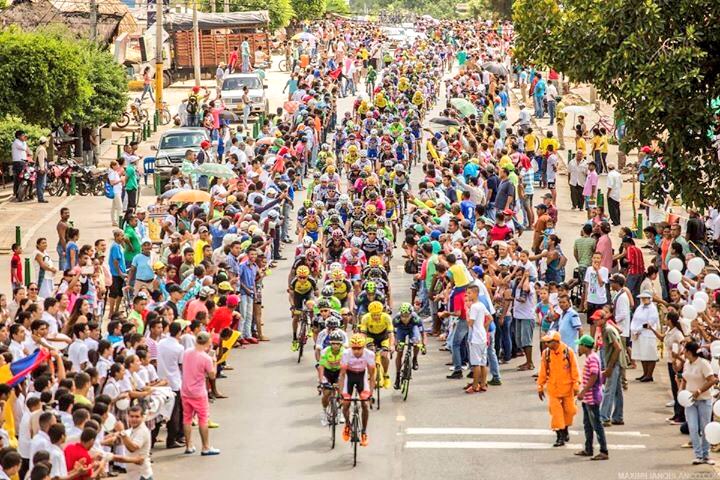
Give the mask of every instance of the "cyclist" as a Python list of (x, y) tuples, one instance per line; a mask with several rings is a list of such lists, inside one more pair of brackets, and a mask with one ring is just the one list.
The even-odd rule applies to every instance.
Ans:
[[(329, 346), (331, 334), (339, 331), (343, 339), (343, 344), (347, 345), (348, 338), (345, 332), (338, 328), (340, 324), (341, 318), (339, 314), (331, 310), (325, 305), (321, 310), (320, 316), (325, 327), (317, 334), (315, 348), (316, 360), (320, 361), (321, 351)], [(325, 303), (322, 299), (318, 303)]]
[[(354, 334), (350, 341), (350, 349), (344, 351), (340, 363), (340, 372), (338, 384), (343, 386), (342, 394), (344, 399), (342, 408), (345, 421), (345, 427), (343, 431), (343, 438), (346, 442), (350, 440), (351, 433), (349, 413), (350, 400), (353, 392), (357, 388), (360, 400), (368, 400), (375, 386), (375, 358), (374, 353), (365, 347), (366, 338), (362, 335)], [(362, 414), (361, 446), (368, 446), (367, 428), (369, 417), (369, 407), (366, 401), (361, 402)]]
[(394, 350), (394, 328), (392, 320), (389, 314), (385, 313), (383, 304), (377, 301), (372, 301), (368, 307), (368, 313), (362, 316), (359, 328), (360, 332), (368, 338), (368, 347), (373, 343), (375, 352), (381, 351), (381, 360), (384, 371), (383, 388), (390, 388), (390, 380), (388, 372), (389, 364), (389, 351)]
[(331, 270), (330, 277), (331, 281), (325, 285), (332, 286), (334, 291), (333, 296), (341, 302), (341, 307), (347, 307), (352, 310), (354, 307), (354, 299), (353, 290), (351, 282), (346, 279), (345, 271), (341, 269)]
[[(339, 313), (342, 306), (341, 301), (334, 296), (334, 289), (332, 283), (328, 283), (323, 287), (321, 291), (319, 300), (327, 300), (330, 307), (333, 311)], [(318, 311), (316, 308), (316, 314)]]
[[(347, 336), (343, 336), (344, 332), (337, 330), (328, 335), (328, 343), (330, 344), (321, 351), (317, 370), (318, 376), (318, 381), (320, 386), (334, 386), (338, 385), (341, 366), (341, 359), (346, 349), (348, 343)], [(321, 402), (323, 410), (321, 421), (323, 426), (327, 426), (327, 416), (325, 412), (329, 403), (330, 395), (334, 393), (334, 389), (323, 388)]]
[(385, 297), (382, 293), (377, 291), (377, 284), (373, 281), (369, 281), (365, 283), (363, 291), (358, 295), (356, 303), (357, 315), (360, 317), (368, 312), (369, 304), (376, 301), (384, 305), (385, 303)]
[(421, 319), (417, 313), (412, 309), (412, 305), (406, 302), (400, 305), (399, 312), (393, 318), (393, 323), (395, 331), (396, 342), (398, 346), (398, 354), (396, 357), (396, 377), (394, 386), (395, 390), (400, 388), (400, 377), (402, 358), (402, 345), (408, 342), (408, 338), (413, 344), (413, 361), (412, 366), (413, 370), (418, 370), (418, 354), (421, 349), (425, 354), (425, 344), (427, 340), (427, 336)]
[(317, 295), (317, 284), (314, 278), (310, 276), (310, 270), (307, 266), (303, 265), (297, 268), (295, 278), (291, 281), (288, 289), (289, 299), (292, 315), (292, 328), (293, 330), (292, 351), (297, 351), (299, 344), (297, 340), (297, 332), (300, 316), (307, 301), (312, 299), (314, 295)]

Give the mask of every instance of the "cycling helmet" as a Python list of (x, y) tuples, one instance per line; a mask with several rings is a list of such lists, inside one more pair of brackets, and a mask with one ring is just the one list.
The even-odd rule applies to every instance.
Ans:
[(323, 298), (322, 298), (317, 301), (317, 308), (320, 309), (329, 309), (331, 308), (330, 303), (327, 299)]
[(376, 291), (376, 283), (371, 281), (370, 281), (365, 284), (365, 290), (370, 293), (372, 293)]
[(331, 317), (326, 320), (325, 324), (327, 328), (331, 329), (335, 328), (338, 328), (339, 324), (339, 323), (338, 319), (334, 317)]
[[(331, 235), (333, 239), (337, 240), (342, 238), (343, 236), (343, 232), (339, 229), (337, 229), (333, 231)], [(332, 217), (331, 220), (332, 222)]]
[(329, 270), (332, 272), (339, 270), (342, 270), (342, 264), (339, 262), (334, 262), (330, 264)]
[[(344, 338), (343, 334), (339, 331), (335, 331), (331, 333), (330, 333), (328, 337), (329, 339), (329, 343), (343, 343), (344, 339)], [(329, 320), (326, 324), (327, 325), (329, 324)]]
[(366, 209), (367, 213), (372, 214), (374, 214), (377, 210), (377, 209), (376, 205), (370, 204), (366, 206)]
[(338, 213), (338, 211), (334, 208), (332, 208), (328, 210), (327, 214), (331, 216), (339, 214)]
[(339, 269), (337, 270), (333, 270), (331, 273), (331, 278), (335, 281), (339, 281), (344, 280), (345, 276), (345, 272), (343, 270)]
[(356, 198), (356, 199), (353, 200), (353, 207), (357, 207), (359, 208), (363, 206), (362, 201), (362, 200)]
[(308, 214), (306, 215), (315, 215), (317, 212), (315, 208), (308, 208), (306, 213)]
[(303, 205), (307, 208), (308, 208), (312, 205), (312, 201), (310, 199), (306, 199), (303, 201)]
[(308, 236), (306, 236), (304, 237), (302, 242), (304, 247), (310, 247), (313, 245), (313, 241), (312, 237)]
[(377, 301), (374, 301), (369, 304), (368, 308), (368, 312), (372, 314), (378, 314), (382, 313), (384, 309), (382, 303), (381, 303)]
[(318, 200), (319, 201), (315, 201), (313, 205), (317, 210), (322, 210), (324, 206), (324, 204), (323, 202)]
[(353, 230), (357, 230), (358, 229), (362, 230), (364, 228), (364, 224), (361, 221), (357, 220), (353, 222), (352, 226)]
[(401, 314), (408, 314), (412, 311), (412, 307), (410, 303), (405, 302), (400, 305), (399, 312)]
[(370, 267), (379, 267), (382, 265), (382, 261), (380, 257), (376, 255), (374, 255), (369, 258), (368, 263)]
[[(339, 215), (338, 214), (334, 214), (329, 217), (329, 223), (331, 224), (338, 225), (341, 223), (341, 219)], [(335, 231), (340, 231), (339, 229)]]
[(350, 346), (354, 348), (361, 347), (365, 347), (366, 343), (366, 339), (365, 338), (362, 334), (356, 333), (351, 337), (350, 342)]
[(330, 145), (327, 143), (323, 143), (321, 147), (321, 149), (325, 151), (329, 151), (330, 149)]
[(359, 238), (353, 238), (351, 241), (351, 246), (358, 248), (360, 248), (362, 245), (362, 240)]
[(348, 203), (349, 201), (349, 195), (347, 194), (341, 194), (339, 197), (338, 202), (341, 203)]
[(299, 277), (308, 277), (310, 273), (310, 269), (306, 266), (302, 266), (298, 267), (296, 271), (296, 275)]
[(321, 294), (324, 297), (330, 297), (334, 295), (334, 289), (331, 285), (327, 285), (322, 289)]

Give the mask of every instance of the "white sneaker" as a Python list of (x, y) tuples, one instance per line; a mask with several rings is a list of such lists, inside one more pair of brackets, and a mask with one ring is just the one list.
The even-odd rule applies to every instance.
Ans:
[(699, 465), (704, 463), (705, 461), (703, 459), (699, 458), (695, 458), (692, 462), (693, 465)]
[(708, 465), (715, 465), (715, 461), (708, 458), (704, 458), (706, 459), (703, 459), (703, 462)]
[(323, 427), (327, 427), (329, 424), (327, 420), (327, 415), (324, 411), (321, 415), (320, 422), (321, 420), (321, 424)]
[(675, 404), (674, 400), (672, 400), (668, 402), (665, 405), (665, 407), (671, 408), (669, 407), (674, 407), (674, 402)]
[(469, 369), (469, 365), (465, 364), (463, 365), (461, 366), (463, 367), (461, 367), (463, 371), (465, 371)]

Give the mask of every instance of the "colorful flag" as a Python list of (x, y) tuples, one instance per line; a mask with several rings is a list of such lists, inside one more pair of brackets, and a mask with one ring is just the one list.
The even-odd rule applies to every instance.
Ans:
[(28, 356), (0, 367), (0, 383), (12, 386), (22, 381), (30, 373), (41, 364), (50, 358), (49, 350), (40, 348)]

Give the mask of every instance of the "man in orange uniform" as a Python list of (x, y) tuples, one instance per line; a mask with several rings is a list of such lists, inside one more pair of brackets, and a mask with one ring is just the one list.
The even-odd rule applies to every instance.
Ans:
[(556, 431), (557, 438), (554, 447), (563, 446), (569, 439), (568, 427), (573, 424), (573, 419), (577, 411), (575, 403), (575, 397), (579, 391), (579, 374), (576, 356), (573, 349), (561, 342), (560, 332), (552, 331), (541, 339), (546, 343), (547, 347), (543, 352), (537, 381), (538, 395), (542, 402), (545, 397), (545, 390), (547, 391), (549, 412), (551, 416), (551, 429)]

